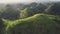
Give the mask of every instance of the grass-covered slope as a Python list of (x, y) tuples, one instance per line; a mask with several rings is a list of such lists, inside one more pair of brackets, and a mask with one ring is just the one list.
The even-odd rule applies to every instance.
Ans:
[(6, 25), (5, 29), (5, 33), (3, 34), (57, 34), (55, 33), (56, 29), (57, 26), (53, 20), (57, 18), (58, 20), (59, 18), (60, 17), (51, 15), (41, 14), (37, 14), (35, 15), (27, 18), (15, 20), (13, 21), (2, 19), (5, 23)]

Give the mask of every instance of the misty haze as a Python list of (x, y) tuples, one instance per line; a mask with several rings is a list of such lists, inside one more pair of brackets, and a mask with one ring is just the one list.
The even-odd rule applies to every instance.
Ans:
[(0, 34), (60, 34), (60, 0), (0, 0)]

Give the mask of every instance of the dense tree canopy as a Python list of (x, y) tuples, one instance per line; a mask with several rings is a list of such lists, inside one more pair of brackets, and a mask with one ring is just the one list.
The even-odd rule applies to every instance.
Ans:
[(11, 5), (6, 5), (6, 7), (2, 10), (1, 17), (5, 18), (6, 19), (12, 19), (10, 20), (18, 19), (20, 14), (20, 11), (16, 9), (18, 8), (15, 9), (10, 6)]
[(0, 34), (60, 34), (60, 2), (56, 3), (47, 3), (49, 4), (43, 3), (45, 4), (37, 3), (32, 3), (24, 5), (25, 6), (20, 9), (20, 7), (18, 7), (18, 8), (13, 5), (15, 7), (14, 9), (11, 5), (7, 5), (2, 9), (0, 11)]

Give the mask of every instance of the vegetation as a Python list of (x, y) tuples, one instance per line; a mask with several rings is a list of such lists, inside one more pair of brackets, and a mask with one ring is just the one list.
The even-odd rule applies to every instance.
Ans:
[[(45, 34), (49, 33), (47, 34), (51, 33), (50, 34), (56, 33), (55, 32), (57, 25), (56, 26), (54, 19), (56, 18), (60, 18), (57, 16), (50, 15), (42, 14), (37, 14), (35, 15), (27, 18), (15, 20), (13, 21), (2, 19), (5, 23), (6, 24), (5, 31), (6, 34), (21, 34), (19, 33), (24, 34), (29, 34), (27, 33), (32, 34), (40, 34), (47, 33)], [(41, 28), (42, 28), (42, 29), (41, 30)], [(49, 31), (50, 32), (48, 32), (48, 31)], [(52, 33), (52, 31), (53, 31), (53, 32)]]
[[(14, 8), (9, 5), (7, 5), (0, 11), (0, 34), (60, 34), (60, 12), (59, 12), (60, 10), (59, 10), (60, 5), (58, 5), (59, 3), (56, 3), (56, 6), (55, 3), (49, 5), (47, 4), (46, 5), (43, 4), (40, 4), (40, 3), (31, 3), (32, 4), (26, 5), (21, 9), (20, 8)], [(47, 6), (46, 6), (47, 5)], [(57, 8), (58, 8), (58, 9)]]
[(10, 6), (11, 5), (6, 5), (3, 9), (1, 15), (1, 17), (6, 19), (13, 20), (18, 19), (20, 15), (19, 16), (20, 12), (17, 8), (15, 9)]

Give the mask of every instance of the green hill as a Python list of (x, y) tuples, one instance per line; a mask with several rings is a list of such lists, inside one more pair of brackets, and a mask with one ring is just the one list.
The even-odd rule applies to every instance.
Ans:
[(56, 19), (60, 19), (59, 16), (56, 16), (44, 14), (37, 14), (35, 15), (27, 18), (15, 20), (13, 21), (2, 19), (5, 23), (6, 25), (5, 29), (5, 33), (3, 34), (55, 34), (56, 29), (57, 25), (56, 25), (54, 20)]

